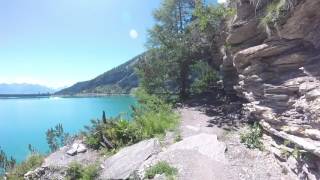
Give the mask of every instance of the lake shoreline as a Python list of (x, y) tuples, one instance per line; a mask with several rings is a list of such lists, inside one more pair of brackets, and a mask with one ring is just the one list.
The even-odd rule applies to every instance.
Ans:
[(99, 94), (92, 93), (88, 94), (82, 94), (68, 95), (64, 95), (46, 94), (0, 94), (0, 99), (10, 99), (27, 98), (75, 98), (80, 97), (78, 98), (85, 97), (103, 97), (120, 96), (132, 96), (132, 94), (119, 93), (115, 94)]
[(51, 128), (58, 124), (62, 124), (65, 131), (71, 134), (77, 133), (90, 123), (90, 120), (100, 118), (104, 110), (106, 113), (107, 117), (116, 117), (120, 114), (127, 118), (131, 113), (131, 106), (136, 104), (135, 98), (131, 96), (115, 96), (93, 97), (71, 97), (71, 96), (63, 98), (51, 96), (44, 97), (12, 98), (0, 99), (0, 124), (1, 128), (0, 135), (0, 147), (8, 156), (12, 156), (19, 162), (23, 161), (29, 153), (28, 148), (28, 144), (30, 144), (40, 152), (45, 154), (48, 150), (48, 145), (46, 141), (46, 130)]

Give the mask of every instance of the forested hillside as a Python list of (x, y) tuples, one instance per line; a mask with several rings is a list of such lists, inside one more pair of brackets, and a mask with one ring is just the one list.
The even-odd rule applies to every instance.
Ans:
[(58, 95), (66, 95), (87, 94), (128, 94), (134, 88), (138, 87), (138, 78), (135, 72), (135, 68), (139, 62), (144, 58), (144, 54), (142, 54), (137, 56), (125, 63), (108, 71), (92, 80), (77, 83), (70, 87), (62, 90), (56, 93)]

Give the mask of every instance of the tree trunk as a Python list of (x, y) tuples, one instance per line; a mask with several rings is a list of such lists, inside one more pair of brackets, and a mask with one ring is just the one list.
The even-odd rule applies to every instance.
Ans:
[(180, 90), (179, 95), (180, 93), (180, 98), (183, 100), (187, 98), (188, 96), (188, 73), (189, 65), (187, 61), (183, 61), (181, 64), (180, 69)]

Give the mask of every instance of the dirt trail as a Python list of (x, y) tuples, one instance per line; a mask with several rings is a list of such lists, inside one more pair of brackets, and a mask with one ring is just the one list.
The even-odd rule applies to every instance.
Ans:
[[(207, 172), (219, 172), (216, 176), (213, 174), (202, 175), (201, 179), (204, 180), (206, 179), (211, 180), (217, 179), (240, 180), (287, 180), (295, 179), (291, 174), (287, 174), (280, 166), (273, 155), (265, 151), (253, 150), (247, 149), (244, 145), (240, 143), (240, 132), (244, 130), (244, 126), (239, 123), (228, 123), (228, 121), (233, 121), (236, 119), (227, 119), (231, 117), (226, 116), (219, 112), (219, 110), (215, 110), (210, 107), (210, 109), (217, 113), (208, 113), (205, 108), (198, 106), (186, 107), (179, 108), (178, 111), (180, 113), (182, 121), (180, 126), (180, 130), (182, 138), (189, 138), (196, 135), (203, 134), (208, 134), (217, 135), (219, 141), (225, 143), (227, 149), (225, 153), (226, 161), (228, 163), (214, 163), (205, 157), (201, 158), (202, 164), (207, 165), (199, 167), (193, 166), (192, 171), (196, 174), (201, 174), (196, 171)], [(197, 159), (191, 158), (195, 161), (190, 160), (189, 163), (199, 164)], [(199, 179), (196, 177), (190, 177), (190, 179)], [(224, 122), (219, 122), (220, 120)]]

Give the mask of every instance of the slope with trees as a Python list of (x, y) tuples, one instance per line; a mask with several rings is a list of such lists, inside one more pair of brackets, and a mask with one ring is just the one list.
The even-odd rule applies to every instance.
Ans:
[(77, 83), (70, 87), (62, 90), (56, 93), (58, 95), (67, 95), (88, 94), (128, 94), (134, 88), (138, 87), (139, 81), (137, 75), (135, 72), (135, 68), (140, 61), (144, 58), (144, 53), (137, 56), (125, 63), (108, 71), (101, 75), (91, 80)]

